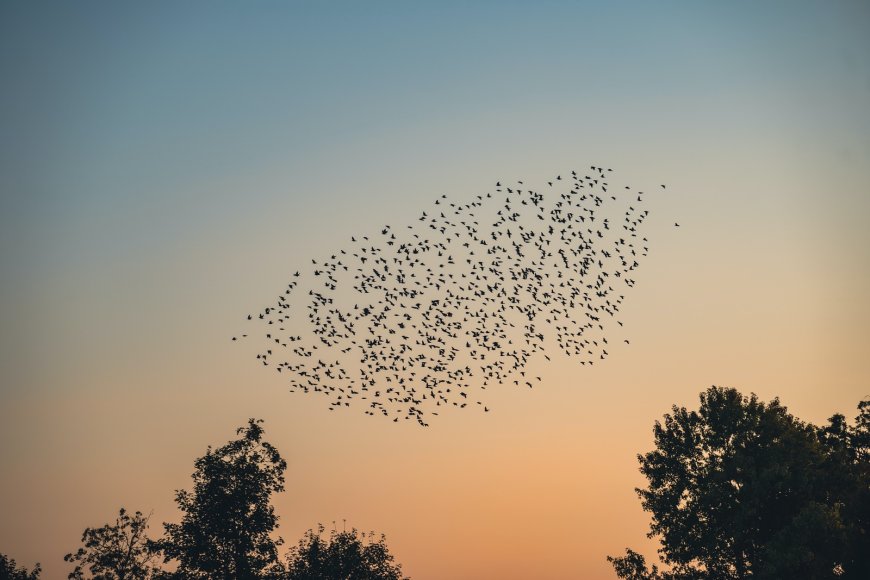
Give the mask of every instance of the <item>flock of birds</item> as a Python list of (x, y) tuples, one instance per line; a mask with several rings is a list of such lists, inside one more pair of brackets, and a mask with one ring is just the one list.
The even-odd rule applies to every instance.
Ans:
[[(489, 411), (481, 396), (488, 386), (506, 384), (531, 388), (542, 379), (527, 372), (530, 360), (539, 355), (550, 361), (547, 351), (556, 349), (588, 366), (607, 358), (610, 345), (606, 332), (618, 318), (626, 294), (635, 284), (634, 273), (650, 249), (642, 228), (650, 211), (643, 209), (644, 192), (609, 186), (610, 169), (592, 166), (589, 171), (554, 178), (541, 193), (526, 187), (521, 180), (512, 186), (497, 182), (494, 189), (466, 203), (455, 203), (442, 196), (412, 224), (396, 229), (388, 225), (372, 236), (351, 237), (351, 245), (324, 260), (312, 260), (312, 268), (304, 275), (297, 271), (275, 302), (247, 319), (263, 326), (265, 343), (256, 355), (260, 363), (289, 377), (291, 391), (322, 394), (330, 399), (330, 410), (361, 403), (367, 414), (415, 421), (424, 426), (444, 408), (474, 407)], [(248, 339), (248, 332), (231, 340)]]

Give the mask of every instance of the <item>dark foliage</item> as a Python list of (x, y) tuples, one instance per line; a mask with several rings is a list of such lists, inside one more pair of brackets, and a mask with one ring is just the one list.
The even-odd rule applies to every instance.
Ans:
[(279, 577), (283, 572), (277, 549), (281, 542), (270, 537), (277, 527), (278, 519), (269, 500), (273, 493), (283, 491), (285, 462), (273, 446), (262, 440), (263, 432), (260, 421), (251, 419), (246, 427), (239, 428), (237, 432), (240, 437), (215, 450), (209, 448), (206, 455), (196, 460), (192, 491), (182, 490), (176, 492), (176, 502), (184, 515), (180, 524), (164, 523), (166, 536), (153, 544), (154, 550), (162, 554), (166, 563), (175, 563), (177, 567), (171, 577), (189, 579), (209, 579), (242, 580)]
[(628, 549), (624, 557), (608, 557), (620, 579), (691, 579), (870, 578), (870, 469), (868, 439), (870, 420), (870, 402), (861, 402), (855, 426), (850, 428), (842, 415), (835, 415), (823, 429), (797, 420), (776, 400), (766, 404), (753, 395), (746, 397), (734, 390), (714, 387), (701, 394), (698, 412), (676, 407), (653, 427), (656, 449), (638, 457), (649, 487), (637, 490), (645, 510), (652, 513), (650, 536), (661, 540), (660, 556), (668, 570), (648, 569), (642, 556)]
[(18, 567), (14, 559), (10, 558), (4, 554), (0, 553), (0, 580), (39, 580), (41, 569), (40, 565), (37, 563), (31, 572), (24, 567)]
[(98, 580), (144, 580), (152, 577), (155, 571), (154, 562), (155, 556), (149, 549), (149, 541), (147, 535), (149, 517), (138, 511), (131, 515), (122, 507), (114, 524), (106, 524), (99, 528), (86, 528), (82, 536), (82, 546), (74, 553), (66, 554), (64, 560), (75, 564), (75, 569), (67, 576), (71, 580), (81, 580), (87, 578)]
[(291, 550), (288, 559), (288, 580), (408, 580), (402, 575), (401, 565), (393, 563), (393, 557), (389, 552), (383, 534), (376, 541), (373, 534), (364, 535), (355, 530), (339, 532), (333, 530), (327, 538), (323, 537), (324, 527), (319, 525), (317, 533), (310, 529), (296, 547)]

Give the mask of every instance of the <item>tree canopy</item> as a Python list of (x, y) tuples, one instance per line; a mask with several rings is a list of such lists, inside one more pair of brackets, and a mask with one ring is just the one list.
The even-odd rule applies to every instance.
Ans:
[(401, 565), (393, 562), (394, 558), (389, 552), (383, 534), (377, 538), (371, 533), (367, 535), (362, 534), (355, 529), (340, 532), (332, 530), (327, 538), (323, 537), (324, 527), (320, 525), (317, 532), (309, 530), (289, 554), (287, 580), (408, 580), (402, 574)]
[(192, 490), (176, 491), (176, 502), (183, 513), (181, 524), (165, 523), (165, 537), (155, 542), (154, 548), (164, 555), (164, 562), (174, 562), (177, 566), (176, 577), (191, 579), (199, 578), (244, 580), (275, 577), (282, 571), (277, 550), (282, 541), (271, 536), (278, 526), (278, 519), (270, 502), (271, 495), (284, 489), (285, 462), (275, 447), (263, 440), (262, 421), (250, 419), (247, 426), (237, 429), (238, 438), (215, 450), (209, 449), (205, 455), (196, 460)]
[(629, 549), (623, 557), (608, 557), (620, 578), (638, 580), (646, 579), (837, 578), (870, 578), (870, 527), (870, 465), (868, 461), (868, 402), (861, 403), (854, 428), (841, 415), (835, 415), (824, 429), (796, 420), (778, 400), (765, 404), (754, 395), (747, 397), (732, 389), (713, 387), (701, 394), (698, 412), (676, 407), (654, 426), (655, 450), (638, 456), (641, 471), (648, 481), (648, 487), (636, 490), (645, 510), (653, 514), (649, 536), (661, 540), (660, 553), (666, 572), (654, 565), (648, 569), (644, 557)]
[(0, 553), (0, 580), (39, 580), (41, 571), (41, 566), (37, 563), (33, 569), (29, 571), (23, 566), (19, 567), (14, 559), (9, 557), (4, 554)]
[(102, 580), (144, 580), (151, 577), (155, 569), (154, 564), (155, 556), (150, 549), (147, 534), (149, 517), (138, 511), (131, 515), (122, 507), (114, 524), (106, 524), (99, 528), (86, 528), (82, 536), (82, 546), (76, 552), (67, 554), (63, 560), (76, 564), (74, 570), (68, 574), (68, 580), (81, 580), (85, 578), (92, 578)]

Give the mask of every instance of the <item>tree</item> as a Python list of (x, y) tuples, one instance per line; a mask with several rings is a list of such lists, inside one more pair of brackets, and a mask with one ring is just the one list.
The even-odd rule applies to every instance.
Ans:
[(19, 567), (14, 559), (10, 558), (4, 554), (0, 553), (0, 580), (39, 580), (41, 568), (38, 562), (32, 571), (28, 571), (25, 566)]
[(854, 428), (848, 425), (843, 415), (837, 414), (829, 418), (829, 424), (818, 431), (828, 453), (828, 460), (825, 469), (831, 481), (832, 495), (842, 503), (841, 515), (844, 531), (844, 560), (843, 567), (851, 577), (870, 578), (870, 401), (859, 402)]
[(178, 565), (173, 577), (188, 579), (223, 579), (243, 580), (277, 577), (282, 571), (277, 551), (282, 539), (273, 540), (271, 535), (276, 528), (278, 519), (270, 502), (271, 493), (283, 491), (285, 462), (275, 448), (263, 439), (262, 420), (250, 419), (247, 426), (236, 430), (240, 437), (215, 450), (209, 448), (204, 456), (196, 460), (192, 491), (180, 490), (176, 492), (176, 502), (183, 513), (181, 524), (164, 523), (166, 536), (153, 544), (154, 550), (162, 554), (166, 563), (174, 562)]
[(746, 398), (736, 390), (713, 387), (701, 394), (699, 412), (676, 407), (654, 426), (655, 450), (637, 456), (649, 487), (637, 490), (644, 509), (653, 515), (649, 536), (661, 540), (660, 556), (669, 570), (647, 569), (644, 557), (629, 549), (624, 557), (608, 557), (619, 578), (641, 580), (776, 578), (867, 578), (870, 553), (867, 537), (870, 507), (870, 473), (867, 449), (868, 403), (862, 403), (856, 427), (849, 427), (841, 415), (835, 415), (824, 429), (803, 423), (788, 413), (777, 399), (765, 405), (754, 394)]
[(376, 541), (373, 532), (366, 535), (360, 533), (355, 528), (350, 531), (331, 531), (328, 538), (323, 537), (324, 527), (320, 525), (316, 533), (309, 529), (296, 547), (292, 548), (288, 556), (288, 580), (409, 580), (402, 575), (401, 564), (395, 564), (386, 544), (385, 536), (381, 535)]
[(149, 518), (138, 511), (131, 515), (122, 507), (113, 525), (107, 524), (99, 528), (85, 528), (82, 537), (82, 546), (74, 553), (67, 554), (63, 560), (76, 564), (74, 570), (67, 576), (71, 580), (81, 580), (85, 578), (92, 578), (98, 580), (144, 580), (152, 577), (156, 570), (154, 565), (155, 555), (150, 551), (147, 533)]

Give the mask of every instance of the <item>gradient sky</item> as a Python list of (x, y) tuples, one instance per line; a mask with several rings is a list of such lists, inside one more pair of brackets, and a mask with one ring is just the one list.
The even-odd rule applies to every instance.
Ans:
[[(229, 439), (248, 417), (264, 417), (267, 436), (288, 459), (287, 491), (275, 499), (284, 538), (293, 543), (309, 526), (336, 521), (386, 534), (391, 550), (414, 580), (600, 579), (613, 577), (604, 557), (630, 546), (654, 553), (644, 536), (649, 522), (632, 489), (643, 484), (634, 455), (652, 448), (652, 423), (675, 403), (695, 407), (698, 393), (714, 383), (781, 399), (798, 417), (820, 423), (836, 411), (854, 417), (856, 402), (870, 394), (870, 9), (863, 0), (814, 2), (776, 2), (213, 2), (3, 2), (0, 9), (0, 550), (26, 565), (41, 561), (49, 579), (66, 577), (62, 555), (77, 548), (82, 529), (111, 520), (120, 506), (154, 512), (152, 532), (177, 519), (172, 490), (189, 486), (194, 458)], [(270, 302), (297, 268), (387, 224), (408, 224), (442, 192), (461, 200), (491, 190), (496, 180), (536, 182), (589, 165), (611, 166), (621, 179), (642, 188), (666, 182), (669, 189), (647, 203), (655, 221), (651, 251), (623, 310), (629, 344), (592, 369), (555, 355), (536, 390), (490, 390), (491, 413), (446, 413), (428, 429), (364, 416), (360, 408), (331, 413), (324, 399), (289, 393), (280, 376), (258, 367), (250, 352), (230, 342), (248, 313)]]

